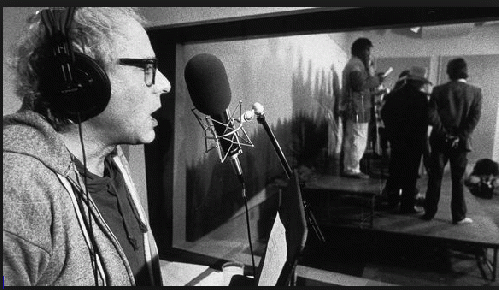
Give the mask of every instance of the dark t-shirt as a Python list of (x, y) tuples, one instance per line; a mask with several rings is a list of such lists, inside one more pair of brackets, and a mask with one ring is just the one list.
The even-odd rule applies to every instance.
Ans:
[[(104, 219), (119, 242), (123, 249), (135, 277), (136, 285), (151, 285), (146, 263), (145, 256), (143, 234), (146, 230), (146, 226), (140, 222), (138, 213), (130, 198), (122, 175), (112, 161), (111, 156), (105, 158), (105, 167), (104, 176), (100, 177), (88, 171), (87, 172), (87, 184), (89, 193)], [(81, 162), (75, 158), (73, 159), (79, 172), (84, 176), (84, 168)]]

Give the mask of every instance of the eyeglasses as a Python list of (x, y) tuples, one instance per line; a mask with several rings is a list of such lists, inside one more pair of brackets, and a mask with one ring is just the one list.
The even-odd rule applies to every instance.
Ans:
[(125, 58), (121, 58), (119, 59), (118, 60), (118, 64), (121, 65), (126, 65), (138, 67), (143, 69), (144, 71), (145, 76), (144, 80), (146, 84), (147, 87), (150, 87), (155, 84), (155, 78), (158, 65), (158, 60), (154, 58), (150, 59), (139, 59)]

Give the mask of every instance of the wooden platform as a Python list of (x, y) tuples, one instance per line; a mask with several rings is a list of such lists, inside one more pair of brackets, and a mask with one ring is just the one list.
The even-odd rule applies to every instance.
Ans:
[(385, 180), (381, 179), (372, 179), (374, 178), (364, 179), (348, 178), (344, 177), (328, 175), (322, 175), (314, 177), (309, 181), (305, 183), (305, 188), (311, 190), (320, 190), (340, 192), (352, 193), (362, 195), (379, 195), (385, 184)]
[(312, 212), (315, 212), (318, 223), (328, 225), (340, 223), (347, 224), (354, 224), (363, 227), (373, 228), (375, 211), (376, 197), (380, 195), (384, 185), (385, 181), (381, 179), (359, 179), (347, 178), (336, 176), (324, 175), (313, 178), (302, 186), (302, 193), (304, 200), (310, 203)]
[[(467, 245), (481, 250), (477, 252), (477, 263), (480, 267), (484, 266), (489, 267), (491, 280), (495, 281), (497, 273), (497, 258), (499, 246), (499, 202), (496, 202), (498, 210), (490, 209), (490, 204), (486, 204), (489, 210), (485, 210), (484, 203), (490, 201), (478, 199), (465, 190), (465, 198), (468, 210), (467, 216), (473, 219), (473, 224), (457, 225), (451, 224), (451, 212), (450, 208), (451, 190), (450, 176), (445, 176), (442, 185), (441, 197), (438, 211), (434, 219), (427, 221), (420, 219), (421, 214), (403, 215), (377, 210), (374, 206), (373, 199), (380, 198), (382, 189), (385, 181), (381, 179), (356, 179), (333, 176), (319, 176), (305, 185), (303, 194), (311, 203), (312, 209), (317, 218), (319, 225), (325, 225), (329, 226), (336, 223), (339, 227), (355, 227), (367, 231), (383, 234), (400, 235), (424, 241), (436, 241), (458, 245)], [(335, 217), (335, 213), (342, 215), (343, 207), (332, 203), (335, 198), (348, 196), (349, 195), (356, 196), (365, 202), (349, 203), (350, 208), (357, 205), (360, 210), (360, 223), (348, 223)], [(426, 192), (427, 178), (423, 177), (418, 180), (418, 185), (422, 194)], [(487, 250), (492, 248), (492, 258), (488, 258)], [(369, 216), (368, 221), (369, 226), (365, 226), (365, 215)], [(488, 275), (480, 268), (484, 279)]]
[(476, 243), (488, 247), (499, 247), (499, 228), (491, 216), (483, 210), (473, 196), (467, 194), (465, 198), (468, 209), (467, 217), (473, 218), (473, 223), (462, 225), (455, 225), (451, 223), (450, 198), (449, 194), (442, 194), (439, 205), (439, 209), (434, 219), (427, 221), (420, 219), (420, 215), (403, 215), (384, 212), (376, 212), (373, 229), (376, 230), (394, 232), (403, 234), (420, 236), (466, 242)]

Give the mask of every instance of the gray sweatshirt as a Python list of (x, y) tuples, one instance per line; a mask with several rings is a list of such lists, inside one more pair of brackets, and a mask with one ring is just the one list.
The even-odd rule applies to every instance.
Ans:
[[(5, 285), (94, 285), (94, 273), (89, 249), (91, 245), (89, 232), (83, 221), (87, 215), (88, 207), (83, 202), (83, 210), (79, 210), (75, 197), (82, 195), (84, 184), (74, 165), (71, 161), (69, 152), (57, 133), (39, 114), (27, 110), (3, 117), (3, 272)], [(93, 235), (100, 254), (98, 258), (99, 285), (134, 285), (135, 281), (128, 261), (117, 239), (113, 234), (90, 198), (90, 207), (93, 218)], [(157, 248), (144, 212), (139, 203), (138, 196), (130, 176), (127, 160), (123, 155), (122, 150), (118, 147), (117, 153), (113, 160), (123, 175), (128, 189), (143, 222), (149, 229), (143, 236), (148, 267), (154, 285), (162, 285)]]

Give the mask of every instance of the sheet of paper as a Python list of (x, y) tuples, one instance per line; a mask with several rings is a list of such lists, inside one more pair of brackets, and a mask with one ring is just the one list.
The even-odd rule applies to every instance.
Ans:
[(209, 274), (209, 275), (200, 281), (196, 284), (193, 286), (222, 286), (223, 284), (223, 272), (219, 271), (215, 271)]
[[(162, 276), (163, 276), (164, 286), (184, 286), (209, 268), (208, 266), (198, 265), (192, 264), (173, 261), (168, 261), (160, 260), (160, 264)], [(222, 285), (222, 281), (221, 283), (216, 285)]]
[(274, 224), (272, 228), (267, 246), (266, 255), (264, 261), (264, 265), (258, 282), (258, 286), (275, 286), (287, 259), (287, 252), (286, 231), (278, 213), (277, 213)]

